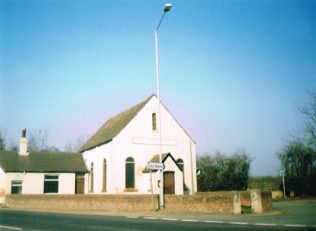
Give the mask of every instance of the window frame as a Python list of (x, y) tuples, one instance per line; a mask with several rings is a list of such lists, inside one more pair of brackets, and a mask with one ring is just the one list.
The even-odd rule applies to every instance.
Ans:
[(95, 163), (91, 162), (90, 167), (90, 175), (89, 173), (90, 177), (89, 177), (90, 179), (89, 192), (92, 193), (93, 193), (94, 189), (94, 164)]
[(103, 166), (102, 171), (103, 169), (102, 176), (102, 192), (106, 192), (107, 190), (107, 161), (105, 157), (103, 160), (103, 164), (102, 168)]
[[(11, 183), (11, 194), (22, 194), (23, 190), (23, 181), (21, 180), (12, 180)], [(13, 190), (14, 188), (16, 189), (20, 189), (17, 191)]]
[(49, 193), (55, 194), (59, 193), (59, 175), (57, 174), (45, 174), (44, 177), (44, 191), (43, 189), (44, 194), (51, 194)]
[(152, 113), (152, 130), (153, 132), (157, 132), (157, 117), (156, 113)]
[(125, 161), (125, 187), (127, 190), (130, 189), (135, 189), (135, 161), (133, 157), (127, 157)]

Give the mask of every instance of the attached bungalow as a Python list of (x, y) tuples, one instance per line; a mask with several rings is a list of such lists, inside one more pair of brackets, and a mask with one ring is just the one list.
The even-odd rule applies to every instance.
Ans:
[(27, 152), (27, 146), (26, 137), (21, 136), (20, 145), (20, 152), (8, 151), (0, 151), (0, 194), (74, 194), (76, 193), (81, 194), (87, 191), (87, 174), (88, 172), (81, 154), (67, 153), (32, 152)]

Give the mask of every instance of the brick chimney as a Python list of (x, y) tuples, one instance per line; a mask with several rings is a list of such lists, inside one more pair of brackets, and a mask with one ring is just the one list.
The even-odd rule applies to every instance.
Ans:
[(27, 151), (27, 143), (26, 132), (26, 128), (23, 128), (22, 131), (22, 137), (20, 139), (20, 145), (19, 154), (24, 156), (30, 154)]

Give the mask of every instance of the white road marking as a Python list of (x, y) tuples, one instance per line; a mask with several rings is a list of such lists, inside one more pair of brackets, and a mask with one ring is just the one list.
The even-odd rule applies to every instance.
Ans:
[(203, 222), (208, 223), (213, 223), (222, 224), (225, 222), (221, 221), (213, 221), (207, 220)]
[(266, 223), (255, 223), (255, 225), (260, 226), (276, 226), (276, 224)]
[(186, 222), (198, 222), (198, 220), (184, 219), (180, 220)]
[[(227, 222), (215, 220), (205, 220), (185, 219), (170, 218), (166, 217), (161, 218), (155, 217), (148, 217), (130, 216), (126, 216), (126, 218), (135, 219), (157, 220), (173, 221), (192, 222), (202, 222), (206, 223), (225, 224), (223, 223), (238, 225), (247, 225), (266, 226), (277, 226), (277, 224), (269, 223), (256, 223), (252, 224), (247, 222), (236, 222), (230, 221), (232, 222)], [(293, 227), (307, 227), (307, 225), (297, 224), (285, 224), (280, 226)], [(1, 227), (14, 230), (22, 230), (22, 228), (13, 227), (5, 226), (0, 226), (1, 229)], [(310, 226), (312, 227), (316, 227), (316, 226)]]
[(306, 227), (306, 225), (296, 224), (287, 224), (283, 226), (292, 227)]
[(178, 219), (174, 218), (161, 218), (161, 220), (174, 221), (178, 221)]
[(243, 225), (247, 225), (250, 223), (244, 222), (227, 222), (230, 224)]
[(24, 230), (22, 228), (9, 226), (4, 226), (0, 225), (0, 228), (8, 229), (13, 230)]
[(153, 217), (143, 217), (143, 219), (152, 220), (157, 220), (159, 218)]

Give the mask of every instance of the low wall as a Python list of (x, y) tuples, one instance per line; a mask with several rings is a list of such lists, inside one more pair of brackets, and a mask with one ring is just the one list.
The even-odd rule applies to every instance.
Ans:
[(272, 208), (272, 192), (270, 191), (261, 191), (261, 200), (263, 212), (264, 212)]
[(5, 201), (5, 192), (4, 188), (0, 188), (0, 204), (3, 204)]
[[(148, 211), (153, 209), (152, 204), (151, 196), (147, 195), (135, 195), (131, 196), (125, 195), (84, 195), (79, 195), (6, 195), (5, 202), (6, 206), (10, 208), (27, 209), (54, 210), (86, 211)], [(154, 206), (158, 209), (158, 196), (154, 196), (154, 202), (155, 202)]]
[(277, 190), (272, 190), (272, 199), (283, 199), (284, 197), (283, 191)]
[(209, 192), (207, 193), (199, 193), (193, 196), (185, 196), (165, 195), (165, 209), (168, 210), (183, 212), (183, 211), (194, 212), (204, 212), (214, 214), (234, 214), (234, 198), (235, 192)]
[(242, 191), (240, 192), (241, 204), (243, 206), (247, 206), (251, 207), (251, 200), (250, 191)]
[[(23, 209), (53, 210), (84, 211), (104, 211), (119, 212), (123, 211), (130, 212), (146, 212), (159, 209), (159, 195), (154, 195), (153, 203), (151, 195), (84, 195), (6, 195), (5, 200), (6, 206), (10, 208)], [(216, 192), (198, 193), (192, 196), (165, 195), (165, 210), (172, 212), (200, 212), (212, 214), (241, 214), (241, 208), (242, 202), (249, 204), (249, 198), (248, 194), (243, 192), (233, 191), (235, 192)], [(251, 201), (250, 203), (252, 207), (257, 205), (255, 212), (261, 212), (271, 208), (271, 192), (263, 192), (257, 191), (255, 194), (255, 198), (260, 198), (260, 200)], [(261, 207), (261, 211), (257, 210)]]

